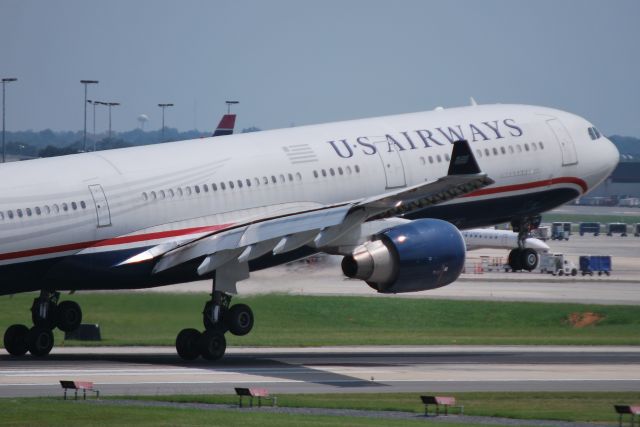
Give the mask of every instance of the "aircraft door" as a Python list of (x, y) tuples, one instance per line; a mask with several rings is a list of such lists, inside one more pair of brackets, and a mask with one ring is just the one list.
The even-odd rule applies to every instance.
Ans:
[(108, 204), (105, 194), (101, 185), (97, 184), (92, 184), (94, 185), (89, 185), (89, 189), (93, 198), (96, 210), (97, 216), (97, 228), (110, 226), (111, 224), (110, 210)]
[(561, 149), (562, 157), (562, 165), (565, 166), (573, 165), (578, 163), (577, 154), (574, 142), (569, 133), (561, 122), (557, 119), (546, 120), (549, 127), (550, 127)]
[(396, 145), (384, 138), (383, 141), (374, 142), (385, 173), (387, 189), (397, 188), (406, 186), (406, 183), (404, 167)]

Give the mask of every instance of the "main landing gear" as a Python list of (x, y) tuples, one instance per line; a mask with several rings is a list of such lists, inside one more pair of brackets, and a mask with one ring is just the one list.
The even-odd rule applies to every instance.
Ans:
[(514, 231), (518, 233), (518, 248), (513, 250), (509, 253), (508, 262), (509, 265), (513, 271), (523, 270), (530, 271), (534, 270), (537, 266), (539, 261), (539, 256), (537, 252), (530, 248), (525, 248), (525, 241), (531, 230), (539, 227), (541, 220), (541, 216), (537, 216), (533, 217), (521, 218), (512, 221), (511, 224)]
[(240, 336), (248, 334), (252, 329), (254, 322), (254, 317), (251, 308), (244, 304), (238, 304), (231, 306), (231, 295), (215, 290), (215, 281), (211, 300), (205, 304), (203, 312), (203, 322), (205, 329), (202, 333), (193, 328), (183, 329), (176, 338), (176, 349), (179, 356), (185, 360), (193, 360), (201, 356), (207, 360), (218, 360), (224, 356), (226, 349), (225, 332), (230, 332), (234, 335)]
[(35, 298), (31, 308), (33, 327), (29, 328), (25, 325), (17, 324), (11, 325), (4, 334), (4, 347), (12, 356), (23, 356), (28, 351), (34, 356), (46, 356), (51, 350), (54, 344), (54, 339), (52, 330), (56, 327), (65, 332), (70, 332), (78, 328), (82, 319), (82, 312), (80, 306), (72, 301), (64, 301), (58, 304), (60, 293), (42, 290), (38, 298)]

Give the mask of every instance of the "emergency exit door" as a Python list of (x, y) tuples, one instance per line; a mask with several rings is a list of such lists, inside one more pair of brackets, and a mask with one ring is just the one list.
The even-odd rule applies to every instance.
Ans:
[(404, 167), (396, 145), (385, 138), (384, 141), (375, 142), (376, 149), (382, 163), (386, 179), (386, 188), (389, 189), (402, 187), (406, 186), (406, 183)]
[(110, 211), (106, 197), (104, 192), (102, 186), (98, 184), (89, 185), (89, 189), (91, 193), (94, 203), (96, 211), (97, 217), (97, 227), (106, 227), (111, 225)]

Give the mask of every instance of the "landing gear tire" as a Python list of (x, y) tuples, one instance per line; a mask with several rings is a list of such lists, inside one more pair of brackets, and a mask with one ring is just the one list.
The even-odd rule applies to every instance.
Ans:
[(218, 306), (219, 312), (217, 321), (214, 321), (213, 311), (215, 308), (215, 303), (212, 301), (208, 301), (205, 305), (203, 312), (203, 324), (206, 330), (215, 330), (223, 334), (228, 331), (228, 327), (225, 320), (227, 314), (224, 306)]
[(6, 331), (4, 335), (4, 346), (8, 353), (14, 356), (23, 356), (28, 351), (26, 340), (29, 329), (24, 325), (18, 324), (14, 324), (9, 327)]
[(56, 321), (56, 326), (61, 330), (65, 332), (70, 332), (76, 330), (82, 322), (82, 312), (80, 307), (75, 301), (64, 301), (57, 306)]
[(514, 249), (509, 253), (508, 262), (509, 266), (511, 267), (512, 271), (517, 271), (522, 269), (520, 253), (518, 249)]
[(226, 340), (223, 333), (215, 330), (206, 330), (200, 337), (198, 341), (199, 352), (202, 357), (207, 360), (218, 360), (224, 356), (226, 349)]
[(225, 322), (227, 325), (230, 332), (237, 336), (242, 336), (248, 334), (252, 329), (254, 322), (254, 316), (250, 307), (245, 304), (236, 304), (229, 309), (225, 316)]
[(519, 256), (520, 260), (520, 264), (523, 269), (529, 271), (533, 271), (537, 267), (538, 263), (538, 254), (534, 249), (527, 249), (521, 250)]
[(199, 342), (201, 336), (200, 332), (195, 329), (190, 328), (188, 329), (183, 329), (178, 335), (176, 339), (176, 344), (175, 344), (178, 355), (185, 360), (194, 360), (200, 355)]
[(52, 329), (56, 326), (57, 314), (57, 306), (55, 302), (48, 302), (46, 309), (44, 312), (41, 309), (41, 305), (40, 300), (37, 298), (35, 298), (31, 308), (32, 316), (32, 321), (35, 326), (47, 329)]
[(29, 330), (26, 339), (26, 344), (29, 351), (33, 356), (40, 357), (45, 356), (49, 354), (54, 344), (54, 337), (51, 329), (45, 328), (39, 326), (35, 326)]

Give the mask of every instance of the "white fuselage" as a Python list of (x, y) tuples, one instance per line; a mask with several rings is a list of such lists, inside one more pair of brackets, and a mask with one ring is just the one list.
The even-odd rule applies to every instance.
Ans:
[[(471, 250), (488, 248), (503, 249), (514, 249), (518, 248), (518, 233), (508, 230), (484, 229), (471, 229), (462, 231), (462, 235), (464, 239), (467, 250)], [(550, 248), (546, 243), (539, 239), (531, 237), (528, 237), (524, 242), (524, 247), (536, 250), (538, 252), (548, 252)]]
[(194, 140), (2, 164), (0, 170), (0, 286), (21, 278), (18, 265), (84, 255), (110, 254), (114, 265), (134, 251), (184, 236), (191, 236), (268, 214), (285, 213), (382, 194), (391, 190), (446, 176), (453, 141), (462, 138), (469, 140), (480, 169), (496, 182), (492, 186), (446, 203), (444, 209), (464, 211), (468, 205), (478, 206), (486, 224), (511, 213), (492, 211), (492, 202), (512, 198), (518, 205), (513, 208), (534, 212), (546, 209), (544, 194), (566, 194), (564, 202), (587, 192), (607, 177), (618, 162), (618, 151), (605, 137), (593, 141), (589, 136), (590, 122), (572, 114), (542, 107), (511, 105), (487, 105), (433, 111)]

